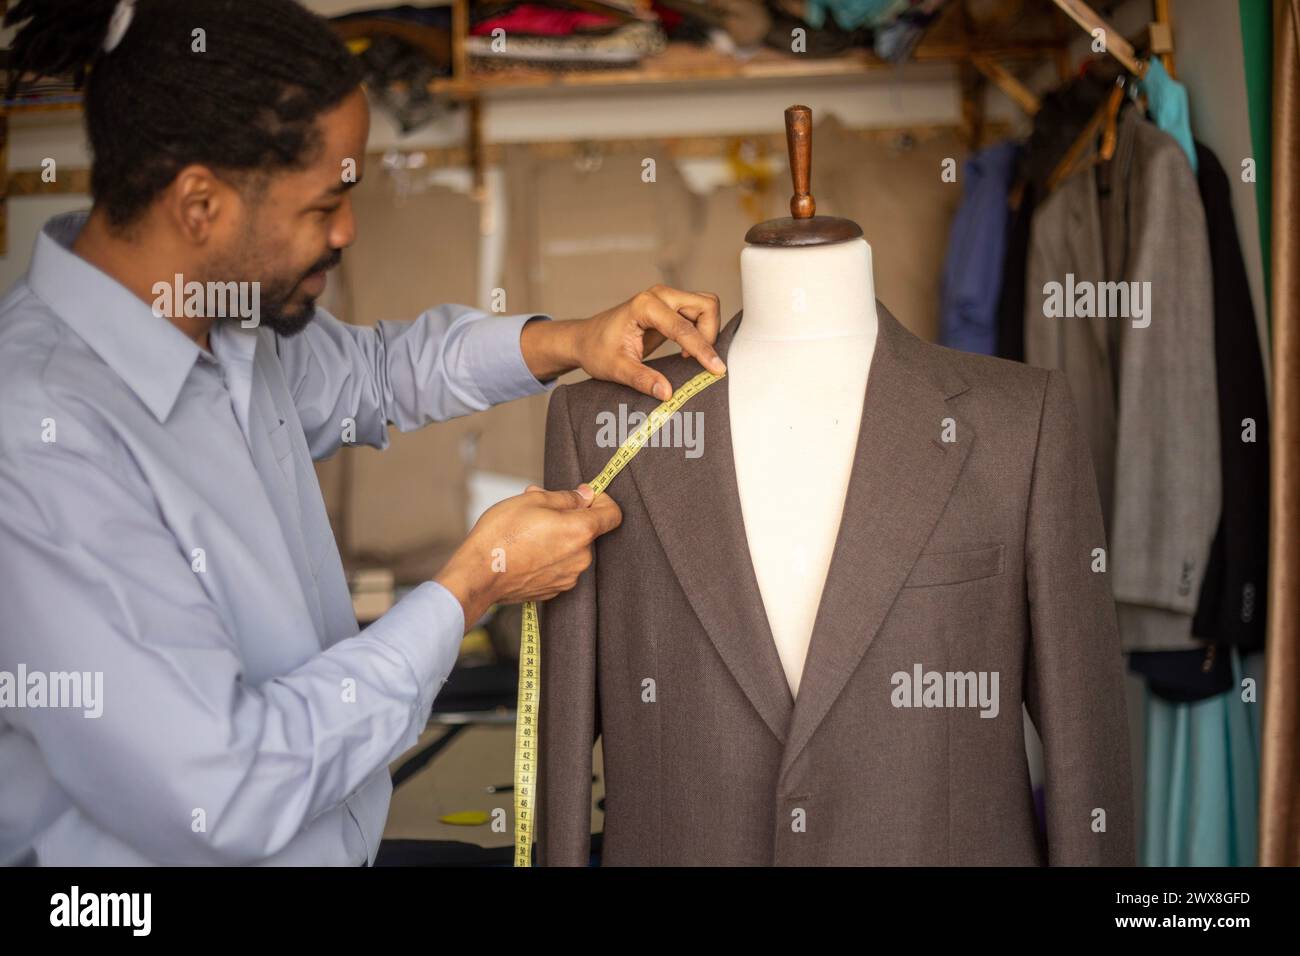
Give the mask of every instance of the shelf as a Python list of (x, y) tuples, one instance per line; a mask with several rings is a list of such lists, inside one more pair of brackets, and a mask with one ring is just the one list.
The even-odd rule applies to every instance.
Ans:
[[(779, 79), (791, 80), (857, 76), (866, 72), (898, 69), (900, 65), (886, 62), (867, 50), (856, 50), (839, 56), (818, 58), (791, 55), (765, 48), (745, 61), (695, 44), (673, 43), (661, 54), (648, 58), (633, 68), (559, 72), (519, 66), (496, 70), (471, 71), (467, 79), (442, 78), (432, 81), (428, 87), (433, 94), (463, 99), (498, 93), (602, 89), (633, 86), (663, 86), (703, 82)], [(988, 45), (920, 44), (906, 63), (958, 63), (977, 55), (1000, 60), (1035, 59), (1058, 48), (1058, 44), (1046, 41)]]
[[(821, 78), (851, 77), (918, 64), (955, 64), (978, 56), (998, 60), (1022, 60), (1039, 58), (1057, 49), (1059, 45), (1047, 40), (991, 44), (921, 43), (905, 64), (892, 64), (863, 49), (832, 57), (795, 56), (764, 48), (748, 59), (739, 59), (706, 47), (685, 43), (670, 43), (666, 51), (629, 68), (558, 72), (518, 66), (497, 70), (471, 71), (467, 79), (439, 78), (428, 84), (432, 94), (458, 99), (515, 92), (607, 89), (618, 87), (653, 87), (753, 80), (813, 80)], [(80, 101), (19, 104), (0, 108), (0, 117), (78, 112), (82, 107)]]
[(7, 106), (0, 106), (0, 117), (11, 116), (80, 111), (82, 104), (80, 98), (76, 100), (52, 102), (47, 103), (41, 102), (16, 104)]

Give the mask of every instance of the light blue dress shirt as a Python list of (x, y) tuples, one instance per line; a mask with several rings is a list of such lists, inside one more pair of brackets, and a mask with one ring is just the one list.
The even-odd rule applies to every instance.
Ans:
[[(374, 860), (391, 798), (388, 764), (417, 741), (438, 691), (454, 665), (464, 628), (462, 606), (443, 586), (426, 581), (359, 635), (342, 566), (311, 462), (339, 450), (350, 418), (357, 442), (384, 448), (390, 422), (405, 431), (546, 390), (522, 361), (519, 330), (533, 316), (491, 317), (463, 306), (440, 305), (412, 321), (349, 327), (321, 309), (304, 333), (288, 338), (220, 319), (205, 351), (133, 294), (70, 250), (85, 213), (51, 219), (38, 238), (29, 271), (0, 301), (0, 863), (31, 852), (48, 865), (253, 864), (357, 865)], [(73, 695), (38, 697), (34, 686), (54, 687), (60, 674), (103, 675), (97, 708), (65, 706)]]

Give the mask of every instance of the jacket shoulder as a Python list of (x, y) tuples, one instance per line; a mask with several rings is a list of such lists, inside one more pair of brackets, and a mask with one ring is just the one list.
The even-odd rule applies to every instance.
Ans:
[(994, 426), (1016, 430), (1037, 431), (1049, 383), (1050, 370), (999, 357), (963, 351), (924, 341), (919, 347), (930, 356), (931, 361), (946, 368), (945, 381), (949, 382), (955, 407), (985, 427)]
[[(590, 408), (605, 409), (616, 407), (622, 403), (635, 410), (647, 411), (659, 405), (658, 399), (643, 394), (625, 385), (596, 379), (586, 379), (579, 382), (558, 386), (551, 401), (562, 400), (567, 401), (572, 414)], [(674, 391), (705, 369), (693, 358), (683, 358), (678, 352), (646, 362), (648, 366), (657, 370), (667, 378)]]
[(990, 355), (968, 352), (932, 343), (925, 343), (925, 348), (932, 349), (938, 353), (941, 360), (948, 363), (973, 386), (996, 386), (1012, 392), (1027, 393), (1040, 392), (1045, 385), (1048, 370), (1021, 362)]

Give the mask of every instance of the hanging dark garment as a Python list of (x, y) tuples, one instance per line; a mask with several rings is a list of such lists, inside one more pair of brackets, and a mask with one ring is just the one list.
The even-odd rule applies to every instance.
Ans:
[[(1248, 281), (1232, 209), (1227, 175), (1214, 153), (1197, 141), (1198, 169), (1197, 178), (1208, 229), (1213, 282), (1214, 329), (1221, 443), (1222, 513), (1212, 546), (1193, 624), (1194, 635), (1216, 643), (1237, 645), (1244, 653), (1262, 648), (1265, 640), (1269, 518), (1269, 413), (1261, 351)], [(1254, 420), (1254, 442), (1243, 440), (1244, 420)]]
[(1024, 330), (1025, 288), (1031, 223), (1036, 201), (1033, 183), (1026, 183), (1018, 206), (1008, 216), (1001, 290), (997, 307), (997, 356), (1020, 362), (1025, 361)]
[(1024, 362), (1025, 287), (1031, 223), (1037, 203), (1047, 194), (1047, 182), (1054, 168), (1087, 124), (1109, 89), (1109, 84), (1086, 74), (1068, 86), (1048, 93), (1035, 117), (1033, 130), (1020, 158), (1015, 179), (1023, 184), (1019, 205), (1009, 214), (1002, 277), (1002, 286), (997, 309), (997, 356)]

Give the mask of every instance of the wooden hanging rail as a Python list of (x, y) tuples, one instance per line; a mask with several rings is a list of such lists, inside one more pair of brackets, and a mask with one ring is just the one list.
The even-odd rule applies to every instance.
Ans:
[(1032, 116), (1038, 112), (1041, 106), (1040, 98), (1034, 93), (1001, 63), (991, 57), (983, 55), (974, 55), (969, 59), (972, 65), (1001, 91), (1020, 107), (1027, 114)]
[[(1138, 55), (1134, 44), (1113, 27), (1083, 0), (1053, 0), (1056, 6), (1090, 35), (1101, 29), (1106, 45), (1106, 51), (1133, 75), (1141, 79), (1145, 74), (1148, 66)], [(1149, 23), (1144, 38), (1147, 53), (1159, 55), (1166, 73), (1175, 78), (1175, 68), (1172, 26), (1172, 0), (1153, 0), (1154, 20)]]
[(1106, 51), (1132, 74), (1139, 77), (1145, 75), (1146, 65), (1137, 58), (1133, 45), (1083, 0), (1052, 0), (1056, 5), (1086, 32), (1094, 36), (1099, 29), (1105, 41)]

